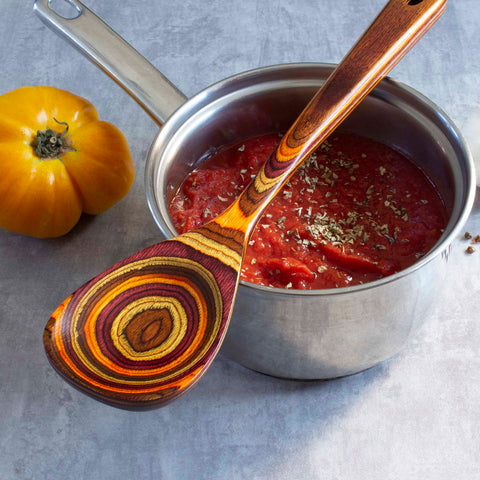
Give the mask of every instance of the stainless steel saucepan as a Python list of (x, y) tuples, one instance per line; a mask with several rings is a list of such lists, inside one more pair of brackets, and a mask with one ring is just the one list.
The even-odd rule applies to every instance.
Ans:
[[(382, 81), (343, 124), (341, 128), (379, 141), (395, 148), (414, 160), (435, 181), (450, 214), (447, 228), (433, 249), (412, 266), (392, 276), (366, 284), (336, 289), (301, 291), (265, 287), (241, 281), (232, 320), (221, 352), (247, 367), (275, 376), (300, 379), (325, 379), (351, 374), (368, 368), (397, 353), (418, 329), (428, 316), (429, 306), (441, 300), (442, 283), (448, 270), (448, 259), (452, 241), (459, 235), (472, 207), (475, 191), (475, 176), (472, 158), (462, 136), (443, 111), (416, 91), (388, 78)], [(49, 0), (36, 0), (34, 6), (36, 12), (47, 25), (75, 45), (126, 90), (162, 127), (152, 144), (146, 163), (146, 192), (151, 211), (165, 238), (177, 235), (168, 213), (168, 202), (187, 173), (208, 151), (260, 133), (286, 130), (333, 69), (333, 64), (289, 64), (261, 68), (236, 75), (211, 86), (189, 100), (154, 67), (78, 0), (66, 0), (75, 11), (68, 19), (54, 11)]]

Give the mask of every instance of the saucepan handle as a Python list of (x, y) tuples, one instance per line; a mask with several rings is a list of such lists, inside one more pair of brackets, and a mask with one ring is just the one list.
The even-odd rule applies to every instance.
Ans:
[(51, 0), (34, 0), (34, 10), (47, 26), (70, 42), (128, 92), (152, 118), (160, 125), (180, 106), (186, 101), (186, 97), (164, 76), (138, 52), (90, 10), (78, 0), (62, 0), (73, 14), (67, 16), (59, 12), (58, 1), (53, 5)]

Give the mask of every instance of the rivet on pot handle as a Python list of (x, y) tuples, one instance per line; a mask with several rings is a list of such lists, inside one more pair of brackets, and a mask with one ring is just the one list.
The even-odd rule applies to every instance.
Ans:
[(62, 0), (74, 8), (75, 14), (72, 18), (68, 18), (55, 11), (50, 0), (34, 0), (34, 10), (45, 24), (65, 38), (83, 53), (131, 95), (150, 116), (159, 124), (163, 124), (172, 113), (186, 101), (186, 97), (164, 76), (148, 61), (98, 17), (78, 0)]

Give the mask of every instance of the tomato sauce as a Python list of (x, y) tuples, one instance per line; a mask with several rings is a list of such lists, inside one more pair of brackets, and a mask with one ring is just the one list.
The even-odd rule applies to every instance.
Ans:
[[(307, 289), (333, 288), (365, 283), (390, 275), (411, 265), (429, 251), (438, 240), (447, 222), (447, 212), (441, 199), (429, 178), (404, 155), (380, 143), (351, 134), (336, 133), (320, 146), (317, 150), (301, 167), (272, 202), (259, 221), (250, 241), (242, 267), (242, 279), (258, 284), (282, 288)], [(278, 134), (268, 134), (247, 139), (237, 144), (226, 147), (213, 154), (188, 175), (170, 204), (170, 215), (178, 231), (182, 233), (197, 227), (217, 216), (239, 195), (281, 140)]]

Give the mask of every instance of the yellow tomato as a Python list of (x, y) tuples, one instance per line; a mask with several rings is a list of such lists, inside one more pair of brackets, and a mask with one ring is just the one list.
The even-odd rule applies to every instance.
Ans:
[(98, 214), (106, 210), (126, 195), (134, 179), (134, 167), (126, 139), (116, 126), (99, 120), (97, 111), (89, 101), (66, 91), (51, 87), (41, 86), (37, 87), (23, 87), (0, 96), (0, 227), (10, 231), (41, 238), (61, 236), (71, 230), (78, 221), (82, 212)]

